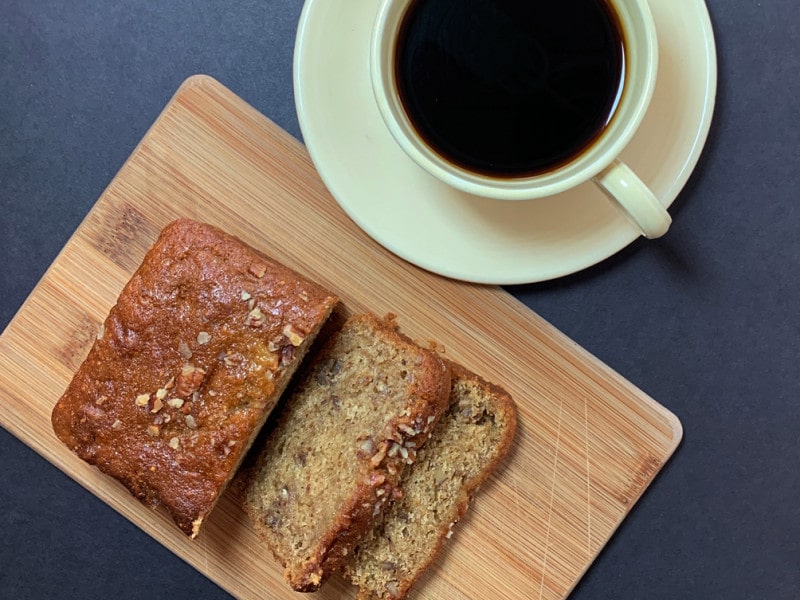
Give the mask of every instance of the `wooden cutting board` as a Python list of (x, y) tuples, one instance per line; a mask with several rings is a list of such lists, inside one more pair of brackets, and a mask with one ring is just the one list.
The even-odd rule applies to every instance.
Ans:
[[(485, 598), (565, 598), (676, 447), (683, 433), (676, 417), (500, 289), (447, 280), (403, 262), (371, 240), (349, 220), (324, 187), (302, 145), (217, 82), (203, 75), (187, 79), (88, 215), (0, 338), (0, 425), (235, 596), (243, 598), (297, 598), (283, 582), (281, 569), (268, 557), (230, 491), (220, 503), (197, 540), (189, 541), (161, 512), (145, 509), (118, 484), (76, 458), (55, 438), (50, 426), (50, 411), (88, 350), (103, 318), (162, 227), (176, 217), (186, 216), (216, 224), (338, 293), (352, 311), (396, 312), (403, 331), (420, 340), (438, 339), (450, 357), (510, 390), (519, 407), (520, 422), (515, 444), (504, 466), (485, 484), (447, 546), (411, 597), (440, 599)], [(312, 598), (353, 598), (353, 589), (337, 576)]]

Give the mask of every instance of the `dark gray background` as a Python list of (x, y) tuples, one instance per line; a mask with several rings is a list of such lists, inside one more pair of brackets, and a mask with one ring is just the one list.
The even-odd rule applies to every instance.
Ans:
[[(684, 443), (573, 593), (576, 599), (797, 598), (800, 593), (800, 535), (798, 333), (800, 238), (798, 234), (800, 53), (797, 0), (708, 0), (719, 52), (719, 94), (714, 122), (700, 165), (673, 208), (674, 226), (664, 239), (637, 243), (596, 268), (552, 283), (508, 288), (512, 294), (677, 414), (685, 426)], [(291, 64), (301, 0), (193, 1), (0, 0), (0, 328), (5, 326), (181, 82), (192, 73), (209, 73), (297, 137), (299, 132), (293, 101)], [(0, 598), (226, 598), (226, 594), (0, 428)]]

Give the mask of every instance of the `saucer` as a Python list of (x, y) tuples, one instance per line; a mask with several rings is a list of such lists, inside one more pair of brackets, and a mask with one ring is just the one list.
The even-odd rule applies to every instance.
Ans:
[[(300, 19), (294, 57), (294, 85), (298, 117), (306, 147), (324, 183), (348, 215), (372, 238), (403, 259), (442, 276), (478, 283), (517, 284), (545, 281), (580, 271), (613, 255), (638, 238), (638, 233), (594, 184), (587, 183), (561, 194), (530, 201), (500, 201), (473, 196), (450, 188), (417, 166), (399, 147), (382, 121), (371, 88), (368, 64), (371, 30), (377, 13), (378, 1), (306, 0)], [(671, 205), (693, 171), (706, 140), (714, 107), (717, 78), (716, 52), (709, 14), (703, 0), (649, 0), (659, 38), (659, 73), (654, 95), (642, 125), (621, 156), (667, 207)]]

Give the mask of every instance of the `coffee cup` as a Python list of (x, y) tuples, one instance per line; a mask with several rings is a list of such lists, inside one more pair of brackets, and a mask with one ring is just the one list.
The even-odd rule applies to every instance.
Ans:
[(371, 83), (382, 118), (397, 143), (421, 168), (445, 183), (466, 193), (499, 200), (520, 201), (552, 196), (592, 180), (596, 183), (647, 239), (664, 235), (672, 219), (653, 193), (619, 157), (641, 123), (651, 99), (656, 82), (658, 49), (655, 25), (646, 0), (582, 0), (539, 2), (520, 0), (381, 0), (372, 35), (369, 60)]

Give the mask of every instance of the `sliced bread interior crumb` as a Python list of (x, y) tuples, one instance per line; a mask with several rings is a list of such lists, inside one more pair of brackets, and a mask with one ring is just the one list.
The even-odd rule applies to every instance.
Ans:
[(419, 452), (415, 463), (405, 471), (399, 484), (403, 492), (402, 498), (390, 505), (356, 549), (345, 570), (348, 578), (359, 587), (359, 600), (396, 600), (405, 597), (413, 584), (430, 564), (444, 541), (450, 537), (454, 523), (464, 514), (471, 496), (508, 451), (516, 428), (516, 409), (510, 397), (504, 390), (487, 382), (460, 366), (453, 365), (453, 379), (449, 408), (434, 430), (431, 438)]
[(351, 319), (320, 351), (309, 357), (310, 362), (301, 373), (267, 438), (245, 490), (244, 505), (259, 534), (286, 569), (287, 582), (298, 591), (314, 591), (333, 570), (339, 568), (390, 498), (396, 493), (396, 484), (405, 465), (412, 461), (417, 449), (446, 407), (450, 385), (449, 366), (432, 352), (421, 348), (398, 334), (393, 323), (382, 321), (369, 314)]

